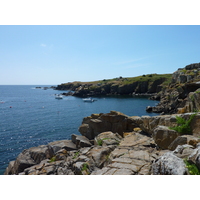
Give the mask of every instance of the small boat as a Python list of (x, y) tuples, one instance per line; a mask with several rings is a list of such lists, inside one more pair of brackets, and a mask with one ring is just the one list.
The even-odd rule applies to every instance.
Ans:
[(59, 94), (55, 96), (55, 99), (63, 99), (63, 96)]
[(91, 97), (83, 99), (84, 102), (92, 102), (96, 101), (92, 98)]

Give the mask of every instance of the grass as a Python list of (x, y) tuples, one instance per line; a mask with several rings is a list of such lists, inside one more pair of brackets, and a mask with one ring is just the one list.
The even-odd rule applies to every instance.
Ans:
[(161, 78), (165, 78), (166, 79), (163, 83), (163, 85), (168, 85), (166, 84), (170, 83), (172, 76), (172, 74), (146, 74), (148, 75), (143, 75), (135, 77), (119, 77), (111, 79), (107, 79), (95, 81), (87, 82), (80, 82), (78, 81), (66, 83), (60, 84), (63, 86), (65, 86), (73, 84), (74, 86), (85, 85), (90, 85), (91, 89), (95, 89), (104, 85), (111, 84), (124, 85), (128, 85), (137, 82), (145, 82), (147, 81), (151, 83), (152, 81), (152, 83), (156, 80)]
[(79, 155), (81, 153), (77, 152), (76, 152), (73, 157), (73, 159), (76, 159)]
[(111, 139), (112, 138), (105, 138), (101, 139), (98, 139), (97, 142), (98, 145), (101, 146), (103, 145), (103, 141), (106, 140)]
[(49, 163), (54, 162), (56, 161), (56, 157), (54, 156), (50, 159)]
[(186, 165), (186, 166), (188, 169), (190, 175), (200, 175), (200, 171), (195, 164), (191, 164), (190, 161), (189, 163), (187, 159), (184, 159), (184, 161)]
[(87, 163), (84, 163), (82, 167), (81, 171), (84, 171), (88, 169), (88, 167), (89, 167)]
[(98, 139), (97, 141), (97, 145), (100, 146), (102, 146), (103, 142), (103, 140), (102, 139)]
[(177, 122), (178, 126), (174, 127), (170, 127), (170, 129), (177, 131), (178, 133), (185, 134), (191, 134), (192, 132), (190, 125), (191, 122), (196, 115), (197, 113), (193, 114), (192, 114), (188, 120), (185, 119), (181, 117), (177, 116), (176, 117)]

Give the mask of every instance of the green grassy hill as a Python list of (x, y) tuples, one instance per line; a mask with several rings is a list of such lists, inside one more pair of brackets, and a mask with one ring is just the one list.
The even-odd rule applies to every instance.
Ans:
[(159, 92), (162, 88), (163, 87), (167, 85), (171, 82), (172, 75), (170, 74), (146, 74), (148, 75), (144, 75), (135, 77), (126, 77), (128, 78), (120, 77), (111, 79), (107, 79), (89, 82), (79, 82), (79, 81), (64, 83), (56, 87), (57, 90), (70, 90), (75, 91), (75, 95), (79, 96), (96, 95), (116, 94), (119, 95), (137, 93), (150, 93), (148, 94)]

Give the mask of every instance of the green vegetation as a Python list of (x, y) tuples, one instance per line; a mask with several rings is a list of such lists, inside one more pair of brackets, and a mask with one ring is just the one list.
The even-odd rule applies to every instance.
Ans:
[(103, 141), (104, 140), (100, 139), (98, 140), (97, 141), (97, 145), (102, 146), (103, 142)]
[(189, 163), (187, 159), (184, 159), (184, 161), (186, 165), (186, 166), (188, 169), (190, 175), (200, 175), (200, 171), (195, 164), (191, 164), (190, 161)]
[(177, 131), (178, 133), (185, 134), (191, 134), (192, 132), (190, 125), (191, 122), (196, 115), (196, 113), (194, 114), (192, 114), (188, 120), (184, 119), (184, 118), (177, 116), (176, 117), (177, 122), (178, 126), (174, 127), (170, 127), (170, 129)]
[(76, 152), (73, 157), (73, 159), (75, 159), (79, 156), (80, 152)]
[(171, 81), (171, 79), (172, 75), (170, 74), (146, 74), (148, 75), (144, 75), (136, 77), (130, 78), (126, 78), (126, 79), (123, 83), (124, 85), (131, 84), (138, 81), (142, 82), (146, 82), (146, 81), (151, 83), (152, 81), (152, 83), (156, 80), (161, 79), (159, 78), (163, 78), (167, 79), (163, 82), (164, 86), (166, 83), (170, 83)]
[(88, 169), (89, 167), (87, 163), (84, 163), (82, 166), (81, 172), (82, 171), (84, 171)]
[(105, 79), (97, 81), (87, 82), (78, 82), (80, 81), (66, 83), (60, 84), (61, 88), (69, 89), (70, 88), (76, 88), (82, 85), (83, 86), (87, 87), (89, 89), (93, 90), (101, 86), (117, 84), (115, 85), (127, 85), (132, 84), (136, 82), (146, 82), (153, 83), (154, 81), (159, 79), (162, 78), (164, 79), (163, 85), (166, 85), (171, 82), (172, 74), (149, 74), (145, 75), (145, 74), (140, 76), (134, 77), (129, 77), (125, 78), (120, 76), (120, 77), (115, 78), (111, 79)]
[(50, 159), (49, 163), (54, 162), (56, 161), (56, 157), (54, 156)]
[(101, 139), (98, 139), (97, 142), (98, 145), (101, 146), (103, 145), (103, 141), (106, 140), (111, 139), (109, 138), (105, 138)]
[(193, 93), (190, 97), (190, 98), (194, 103), (194, 95)]
[(186, 71), (188, 70), (184, 69), (180, 71), (183, 72), (185, 74), (188, 72)]
[(199, 89), (195, 91), (196, 94), (200, 93), (200, 90)]

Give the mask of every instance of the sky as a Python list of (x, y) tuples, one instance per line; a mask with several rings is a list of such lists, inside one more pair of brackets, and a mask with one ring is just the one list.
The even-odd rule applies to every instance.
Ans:
[(125, 77), (133, 77), (145, 74), (158, 73), (156, 74), (172, 73), (188, 64), (200, 62), (200, 26), (183, 25), (15, 25), (0, 25), (0, 85), (55, 85), (75, 81), (91, 81), (116, 78), (120, 76)]

